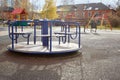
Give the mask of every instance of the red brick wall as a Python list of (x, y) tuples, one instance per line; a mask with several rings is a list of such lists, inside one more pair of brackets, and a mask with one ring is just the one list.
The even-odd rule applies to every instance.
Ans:
[[(103, 15), (101, 14), (106, 14), (107, 15), (112, 14), (112, 10), (91, 10), (87, 11), (89, 10), (83, 10), (85, 11), (80, 11), (72, 12), (74, 11), (69, 12), (65, 15), (64, 16), (64, 12), (58, 12), (60, 20), (62, 17), (62, 19), (67, 18), (72, 18), (70, 19), (74, 18), (78, 19), (85, 18), (91, 18), (93, 14), (97, 14), (96, 13)], [(75, 14), (76, 14), (76, 15), (75, 16)], [(66, 17), (65, 18), (65, 16), (66, 16)]]
[(11, 12), (3, 12), (2, 14), (4, 19), (7, 20), (11, 19), (10, 18)]
[[(88, 11), (84, 11), (85, 13), (85, 18), (89, 18), (93, 15), (97, 13), (103, 15), (101, 14), (106, 14), (107, 15), (112, 14), (112, 11), (110, 10), (92, 10)], [(90, 12), (90, 16), (89, 14)]]

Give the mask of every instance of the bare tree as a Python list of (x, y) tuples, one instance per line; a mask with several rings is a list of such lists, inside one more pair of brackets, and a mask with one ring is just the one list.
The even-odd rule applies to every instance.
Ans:
[(116, 4), (117, 4), (118, 8), (120, 5), (120, 0), (118, 0)]
[(70, 5), (74, 5), (74, 3), (75, 5), (74, 0), (61, 0), (61, 2), (63, 6), (63, 8), (61, 9), (63, 13), (62, 14), (62, 19), (64, 19), (65, 20), (67, 15), (69, 14), (70, 10), (69, 4)]
[(117, 17), (118, 15), (120, 19), (120, 0), (118, 0), (117, 3), (117, 7), (116, 12), (117, 10)]
[(7, 5), (8, 5), (7, 0), (0, 0), (0, 17), (1, 19), (5, 19), (6, 17), (4, 14), (4, 10)]

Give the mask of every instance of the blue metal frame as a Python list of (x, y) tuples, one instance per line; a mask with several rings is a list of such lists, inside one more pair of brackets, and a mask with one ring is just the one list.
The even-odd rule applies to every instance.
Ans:
[[(17, 39), (19, 35), (17, 36), (15, 36), (14, 31), (17, 32), (17, 26), (22, 26), (21, 29), (23, 32), (24, 28), (22, 27), (26, 26), (30, 26), (29, 25), (21, 24), (19, 23), (24, 23), (24, 22), (28, 24), (29, 23), (33, 23), (34, 25), (33, 24), (34, 28), (34, 44), (36, 44), (36, 27), (38, 26), (42, 26), (42, 30), (41, 33), (42, 35), (46, 35), (50, 34), (50, 36), (48, 37), (42, 37), (42, 42), (44, 47), (45, 45), (49, 50), (50, 52), (47, 53), (55, 53), (53, 52), (52, 51), (52, 27), (58, 25), (56, 26), (61, 26), (61, 31), (65, 32), (63, 33), (62, 34), (63, 35), (64, 35), (66, 36), (58, 37), (59, 45), (62, 41), (62, 43), (70, 43), (70, 39), (75, 39), (78, 38), (78, 48), (80, 48), (81, 42), (81, 31), (80, 24), (76, 22), (69, 22), (55, 21), (49, 21), (45, 20), (43, 21), (16, 21), (9, 25), (8, 28), (9, 35), (12, 40), (12, 50), (14, 50), (14, 42), (15, 44), (14, 40), (16, 39), (16, 43), (17, 43)], [(73, 38), (71, 33), (70, 35), (69, 32), (71, 32), (71, 28), (69, 27), (74, 26), (76, 27), (75, 37)], [(50, 29), (50, 33), (48, 33), (48, 29), (49, 31), (48, 26)], [(28, 44), (29, 43), (29, 39), (27, 39)], [(27, 38), (31, 37), (30, 36), (29, 34)], [(55, 34), (61, 34), (60, 32)]]
[(34, 44), (36, 44), (36, 22), (34, 22)]
[(12, 49), (14, 49), (14, 26), (12, 24)]
[(50, 25), (50, 52), (52, 52), (52, 28), (53, 22), (51, 20)]
[[(44, 20), (42, 24), (42, 29), (41, 34), (44, 35), (48, 35), (48, 21)], [(44, 36), (40, 38), (42, 38), (42, 45), (48, 48), (49, 46), (49, 38)]]

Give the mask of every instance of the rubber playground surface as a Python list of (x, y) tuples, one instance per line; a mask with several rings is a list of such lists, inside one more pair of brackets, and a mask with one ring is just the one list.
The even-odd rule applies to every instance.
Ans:
[[(90, 30), (86, 30), (86, 33), (83, 32), (83, 30), (82, 28), (81, 39), (82, 50), (81, 48), (82, 53), (78, 52), (78, 53), (69, 54), (65, 55), (35, 55), (25, 54), (10, 52), (6, 49), (7, 45), (11, 44), (11, 41), (8, 36), (7, 28), (0, 28), (0, 80), (120, 80), (120, 55), (120, 31), (118, 30), (112, 30), (114, 31), (106, 30), (97, 30), (96, 34), (95, 32), (92, 32), (91, 34)], [(20, 38), (19, 41), (23, 41), (26, 39)], [(33, 31), (30, 29), (28, 29), (28, 31)], [(55, 28), (56, 30), (58, 29), (56, 28)], [(72, 41), (75, 42), (77, 41)]]

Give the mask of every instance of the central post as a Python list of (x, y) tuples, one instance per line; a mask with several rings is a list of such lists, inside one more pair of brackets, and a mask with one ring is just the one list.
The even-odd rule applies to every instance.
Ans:
[(42, 29), (41, 34), (43, 35), (42, 38), (42, 44), (44, 47), (48, 47), (49, 45), (49, 39), (47, 35), (48, 35), (48, 21), (46, 20), (44, 20), (42, 24)]

